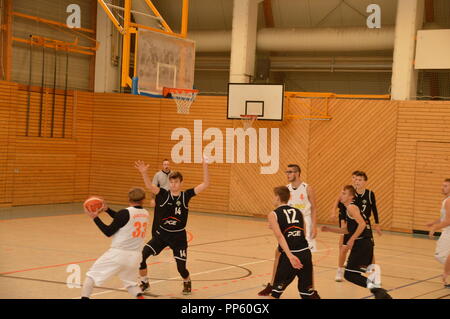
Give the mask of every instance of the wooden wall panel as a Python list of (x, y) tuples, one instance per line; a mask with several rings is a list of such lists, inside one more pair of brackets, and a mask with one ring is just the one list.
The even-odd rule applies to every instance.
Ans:
[(336, 100), (330, 104), (330, 113), (334, 119), (330, 121), (318, 121), (311, 123), (311, 139), (309, 153), (309, 179), (316, 192), (318, 204), (318, 222), (327, 222), (330, 215), (332, 205), (343, 185), (351, 183), (351, 173), (356, 170), (364, 170), (368, 176), (367, 188), (371, 189), (375, 192), (380, 216), (380, 221), (383, 228), (390, 228), (392, 222), (393, 204), (392, 186), (394, 181), (394, 170), (397, 106), (397, 102), (369, 100)]
[(119, 94), (102, 94), (98, 93), (94, 95), (93, 136), (90, 181), (90, 193), (103, 196), (108, 202), (127, 203), (127, 191), (134, 186), (144, 186), (139, 174), (134, 168), (134, 161), (141, 159), (150, 164), (150, 171), (155, 171), (158, 151), (158, 140), (160, 105), (159, 100), (138, 96)]
[[(331, 205), (342, 185), (349, 183), (351, 171), (358, 169), (366, 171), (369, 177), (368, 187), (376, 192), (383, 228), (409, 232), (435, 214), (440, 190), (438, 186), (446, 172), (432, 175), (426, 173), (433, 163), (432, 172), (445, 171), (449, 156), (446, 143), (450, 143), (450, 102), (351, 100), (336, 100), (331, 103), (329, 113), (334, 118), (330, 121), (289, 120), (281, 122), (258, 122), (253, 125), (259, 134), (259, 128), (279, 128), (279, 171), (272, 175), (260, 175), (261, 163), (247, 164), (226, 163), (226, 129), (242, 127), (240, 120), (226, 120), (226, 97), (199, 96), (188, 115), (177, 115), (175, 101), (120, 94), (73, 92), (67, 96), (68, 118), (66, 125), (67, 138), (49, 138), (49, 124), (51, 117), (52, 93), (47, 91), (44, 96), (42, 137), (37, 137), (41, 92), (31, 92), (29, 137), (25, 136), (26, 112), (28, 93), (13, 83), (0, 81), (0, 206), (71, 202), (80, 202), (90, 194), (100, 194), (112, 203), (126, 204), (126, 193), (130, 187), (144, 183), (133, 166), (134, 160), (141, 159), (150, 164), (151, 175), (160, 169), (162, 160), (166, 158), (172, 159), (171, 149), (180, 141), (170, 139), (176, 128), (186, 128), (191, 136), (191, 163), (171, 163), (172, 169), (181, 171), (185, 177), (184, 188), (192, 187), (202, 182), (202, 164), (194, 162), (194, 120), (201, 120), (201, 135), (210, 127), (218, 128), (222, 137), (222, 162), (210, 165), (211, 187), (192, 202), (191, 209), (195, 211), (256, 216), (265, 215), (272, 207), (272, 187), (287, 184), (284, 172), (288, 163), (298, 163), (302, 168), (302, 178), (314, 187), (318, 201), (319, 222), (327, 223)], [(322, 108), (323, 101), (314, 99), (291, 102), (287, 114), (310, 115), (305, 103), (316, 109)], [(55, 134), (61, 134), (63, 96), (56, 95)], [(429, 194), (417, 191), (429, 179)], [(203, 140), (201, 149), (205, 148), (212, 140)]]
[[(90, 126), (92, 120), (89, 116), (79, 121), (74, 114), (74, 110), (78, 109), (81, 115), (93, 107), (88, 99), (78, 105), (72, 90), (64, 97), (63, 91), (57, 93), (53, 101), (53, 93), (46, 88), (43, 94), (38, 90), (28, 92), (16, 84), (10, 84), (11, 88), (10, 109), (10, 114), (9, 118), (2, 114), (3, 123), (9, 123), (9, 136), (6, 145), (8, 149), (8, 161), (0, 160), (0, 167), (7, 167), (7, 195), (1, 197), (12, 205), (20, 205), (58, 203), (78, 201), (87, 195), (89, 186), (86, 181), (89, 177), (91, 135)], [(66, 101), (66, 108), (65, 137), (62, 137), (64, 101)], [(80, 130), (78, 136), (75, 129), (78, 121), (81, 128), (88, 122), (88, 129)], [(29, 115), (28, 137), (27, 134), (26, 123), (27, 111)], [(39, 121), (42, 106), (42, 122)], [(53, 118), (53, 137), (51, 137), (52, 123)], [(41, 129), (41, 137), (39, 137), (39, 122)], [(77, 154), (77, 148), (83, 150)], [(78, 183), (84, 178), (84, 183)], [(79, 184), (77, 192), (75, 186)], [(52, 114), (54, 105), (54, 117)]]
[[(261, 164), (233, 164), (231, 170), (230, 199), (230, 211), (238, 214), (264, 216), (273, 208), (273, 193), (272, 191), (275, 186), (286, 185), (288, 182), (284, 172), (288, 164), (298, 164), (302, 170), (302, 178), (308, 181), (308, 147), (310, 136), (309, 132), (310, 122), (301, 120), (287, 120), (284, 122), (277, 122), (257, 121), (254, 126), (256, 129), (263, 128), (275, 128), (279, 129), (279, 169), (277, 173), (272, 175), (261, 175), (260, 170)], [(309, 114), (309, 109), (304, 107), (299, 100), (292, 99), (289, 106), (289, 111), (294, 114), (301, 115), (305, 115)], [(242, 127), (241, 121), (236, 121), (235, 127)], [(269, 150), (271, 143), (267, 142)]]
[(15, 150), (15, 131), (16, 127), (15, 118), (15, 110), (13, 106), (15, 105), (15, 92), (18, 86), (10, 82), (0, 81), (0, 206), (11, 206), (13, 190), (13, 172), (12, 167)]
[[(414, 210), (411, 206), (414, 202), (414, 194), (416, 170), (416, 162), (423, 162), (423, 153), (417, 153), (417, 146), (419, 141), (430, 142), (450, 142), (450, 102), (426, 101), (405, 101), (399, 103), (398, 128), (396, 150), (394, 195), (394, 211), (392, 228), (396, 230), (409, 231), (413, 230)], [(430, 183), (436, 185), (442, 182), (436, 174)], [(436, 150), (436, 156), (440, 154), (439, 147)], [(432, 211), (434, 211), (433, 207), (427, 207)], [(439, 188), (433, 191), (439, 193)]]
[(415, 170), (415, 176), (413, 214), (412, 230), (427, 230), (426, 224), (440, 217), (441, 202), (443, 197), (441, 190), (442, 183), (446, 178), (450, 178), (450, 142), (439, 142), (417, 141), (417, 152)]

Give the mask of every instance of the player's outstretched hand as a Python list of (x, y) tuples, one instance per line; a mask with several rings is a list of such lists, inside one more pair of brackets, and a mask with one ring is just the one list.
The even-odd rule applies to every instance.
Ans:
[(300, 262), (299, 258), (294, 255), (291, 254), (289, 257), (290, 262), (293, 268), (298, 269), (299, 269), (303, 268), (303, 264)]
[(137, 162), (136, 160), (134, 167), (135, 165), (135, 168), (139, 170), (140, 173), (147, 173), (149, 166), (149, 164), (146, 164), (142, 161), (138, 160)]
[(320, 228), (322, 232), (329, 232), (330, 231), (330, 227), (326, 226), (321, 226)]

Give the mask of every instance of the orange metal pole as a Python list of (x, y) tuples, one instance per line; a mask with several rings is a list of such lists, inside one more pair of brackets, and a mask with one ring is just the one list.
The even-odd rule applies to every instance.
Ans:
[(126, 87), (127, 85), (131, 86), (131, 79), (129, 79), (130, 44), (131, 36), (130, 30), (131, 10), (131, 0), (125, 0), (124, 13), (124, 32), (123, 36), (122, 57), (122, 67), (121, 86)]
[(105, 12), (113, 23), (117, 29), (121, 34), (124, 34), (125, 31), (123, 27), (121, 27), (119, 22), (118, 21), (114, 16), (109, 8), (102, 0), (98, 0), (98, 2), (102, 7)]
[(94, 30), (85, 28), (71, 28), (66, 25), (66, 24), (50, 20), (41, 18), (34, 16), (29, 15), (17, 12), (12, 12), (12, 15), (32, 20), (43, 23), (50, 24), (58, 26), (63, 27), (74, 30), (82, 31), (84, 32), (93, 33), (94, 35), (95, 31)]
[(163, 26), (168, 32), (173, 33), (172, 29), (169, 26), (163, 18), (157, 9), (150, 0), (145, 0), (145, 1), (149, 7), (150, 7), (153, 12), (157, 17), (161, 18), (161, 22)]
[(2, 44), (2, 59), (1, 63), (2, 63), (3, 78), (7, 81), (11, 81), (12, 59), (12, 14), (11, 16), (12, 10), (12, 0), (6, 0), (4, 4), (4, 12), (3, 21), (5, 21), (4, 26), (1, 26), (2, 28), (1, 32), (4, 33), (4, 40)]
[(189, 0), (183, 0), (182, 13), (181, 35), (184, 38), (186, 38), (188, 30), (188, 24), (189, 6)]

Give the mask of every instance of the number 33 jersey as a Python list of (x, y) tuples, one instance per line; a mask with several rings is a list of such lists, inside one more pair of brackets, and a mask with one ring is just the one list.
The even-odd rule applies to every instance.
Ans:
[(143, 208), (139, 207), (128, 207), (127, 209), (119, 212), (121, 214), (125, 216), (126, 210), (129, 214), (129, 218), (125, 225), (122, 226), (112, 237), (112, 243), (110, 247), (125, 250), (132, 250), (141, 251), (145, 238), (147, 227), (149, 220), (149, 214), (147, 210)]
[(298, 209), (287, 205), (283, 205), (276, 208), (273, 212), (276, 216), (281, 232), (286, 240), (291, 252), (296, 252), (308, 248), (309, 246), (305, 236), (304, 224), (302, 212)]

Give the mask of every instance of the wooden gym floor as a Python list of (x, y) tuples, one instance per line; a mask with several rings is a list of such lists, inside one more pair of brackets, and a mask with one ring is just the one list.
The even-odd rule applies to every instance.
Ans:
[[(79, 265), (82, 283), (86, 272), (96, 259), (109, 248), (110, 239), (106, 238), (89, 218), (81, 213), (81, 204), (41, 205), (7, 208), (0, 208), (0, 299), (47, 298), (80, 298), (80, 287), (68, 288), (67, 282), (70, 275), (76, 276), (71, 265)], [(182, 285), (170, 250), (165, 250), (158, 256), (148, 258), (151, 289), (146, 298), (187, 298), (250, 299), (259, 298), (256, 293), (270, 280), (276, 242), (264, 219), (191, 212), (187, 227), (189, 235), (188, 266), (193, 282), (193, 294), (186, 297), (181, 294)], [(433, 257), (436, 241), (423, 236), (385, 232), (381, 237), (375, 235), (375, 251), (377, 262), (382, 268), (383, 287), (389, 290), (393, 298), (412, 299), (450, 299), (450, 290), (444, 288), (439, 278), (443, 268)], [(315, 285), (322, 298), (343, 299), (372, 298), (368, 290), (347, 282), (335, 283), (334, 278), (336, 269), (338, 246), (338, 236), (330, 233), (318, 233), (319, 251), (313, 254)], [(92, 297), (99, 299), (117, 299), (130, 298), (118, 278), (114, 277), (105, 283), (103, 287), (95, 288)], [(295, 281), (288, 288), (281, 298), (298, 298)], [(105, 213), (101, 218), (108, 223), (111, 219)]]

